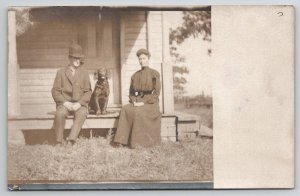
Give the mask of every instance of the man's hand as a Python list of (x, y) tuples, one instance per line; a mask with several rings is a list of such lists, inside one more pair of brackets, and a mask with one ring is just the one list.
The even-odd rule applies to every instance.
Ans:
[(145, 104), (142, 102), (133, 102), (133, 105), (136, 107), (143, 106)]
[(67, 108), (68, 111), (73, 111), (73, 103), (66, 101), (68, 102), (64, 102), (63, 106)]
[(77, 102), (75, 103), (74, 103), (72, 108), (73, 108), (74, 111), (77, 111), (81, 106), (81, 104)]

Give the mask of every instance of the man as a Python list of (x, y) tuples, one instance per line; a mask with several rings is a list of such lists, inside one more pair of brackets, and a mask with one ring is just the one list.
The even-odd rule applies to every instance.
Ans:
[(65, 67), (58, 70), (53, 86), (52, 91), (52, 96), (56, 104), (56, 112), (55, 116), (54, 125), (56, 136), (56, 140), (57, 144), (61, 144), (63, 141), (63, 134), (65, 125), (66, 117), (69, 115), (74, 115), (74, 122), (70, 133), (68, 137), (67, 136), (67, 141), (73, 145), (77, 138), (87, 115), (87, 111), (88, 103), (92, 94), (90, 81), (88, 73), (83, 67), (82, 58), (84, 57), (81, 46), (76, 44), (72, 44), (69, 49), (69, 65)]

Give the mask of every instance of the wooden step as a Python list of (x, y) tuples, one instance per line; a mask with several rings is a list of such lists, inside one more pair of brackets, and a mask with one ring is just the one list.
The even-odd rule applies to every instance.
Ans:
[[(47, 114), (39, 116), (26, 116), (10, 118), (8, 120), (8, 138), (9, 138), (8, 142), (23, 145), (25, 145), (24, 133), (27, 131), (36, 131), (40, 132), (44, 130), (50, 130), (53, 128), (54, 116), (53, 114)], [(112, 129), (117, 128), (118, 120), (119, 116), (119, 112), (116, 111), (105, 115), (95, 116), (97, 115), (88, 115), (88, 116), (82, 128), (83, 129), (97, 130), (106, 129)], [(174, 141), (178, 141), (177, 136), (176, 116), (163, 114), (161, 124), (161, 138), (164, 140)], [(71, 129), (73, 122), (73, 116), (69, 116), (66, 121), (65, 129)]]

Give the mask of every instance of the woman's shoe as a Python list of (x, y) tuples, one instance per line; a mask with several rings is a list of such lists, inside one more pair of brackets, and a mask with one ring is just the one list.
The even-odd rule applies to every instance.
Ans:
[(77, 142), (74, 140), (72, 140), (68, 138), (66, 138), (67, 144), (68, 145), (74, 146), (73, 145)]

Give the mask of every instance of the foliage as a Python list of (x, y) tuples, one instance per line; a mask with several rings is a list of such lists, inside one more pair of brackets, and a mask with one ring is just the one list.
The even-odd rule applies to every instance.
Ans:
[(15, 10), (16, 16), (16, 32), (17, 36), (19, 36), (23, 34), (28, 28), (34, 24), (35, 23), (31, 20), (30, 13), (30, 8), (19, 8)]
[(184, 76), (184, 74), (188, 74), (189, 72), (189, 71), (185, 64), (185, 57), (176, 52), (177, 48), (175, 47), (171, 47), (171, 54), (173, 65), (173, 82), (174, 96), (175, 100), (181, 98), (185, 92), (184, 86), (187, 82), (187, 81)]
[[(173, 80), (174, 96), (175, 100), (181, 99), (185, 92), (185, 85), (187, 81), (184, 77), (184, 74), (188, 74), (189, 70), (185, 64), (185, 57), (177, 52), (177, 46), (183, 42), (186, 39), (192, 36), (195, 38), (201, 36), (202, 36), (203, 40), (207, 41), (211, 41), (211, 11), (183, 11), (183, 24), (175, 29), (170, 29), (170, 53), (172, 58), (173, 66)], [(208, 50), (208, 55), (212, 54), (211, 53), (211, 49)], [(180, 76), (177, 75), (180, 74)]]
[(203, 39), (207, 41), (211, 41), (211, 11), (184, 11), (183, 14), (183, 22), (182, 26), (178, 27), (174, 30), (171, 30), (170, 37), (170, 45), (174, 41), (178, 42), (177, 43), (177, 44), (181, 44), (184, 40), (192, 36), (195, 38), (200, 36), (201, 35)]

